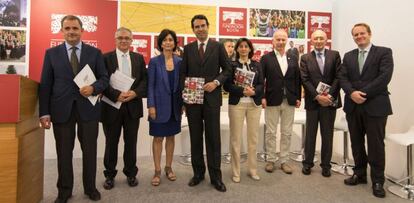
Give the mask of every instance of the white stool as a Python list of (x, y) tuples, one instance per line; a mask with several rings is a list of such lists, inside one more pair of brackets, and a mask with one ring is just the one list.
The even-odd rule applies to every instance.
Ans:
[[(410, 200), (414, 200), (414, 186), (412, 183), (412, 150), (414, 143), (414, 126), (412, 126), (410, 130), (408, 132), (400, 134), (391, 134), (387, 136), (387, 139), (396, 143), (407, 147), (407, 177), (402, 179), (403, 180), (395, 181), (391, 181), (393, 182), (397, 184), (398, 185), (393, 185), (389, 187), (388, 188), (389, 191), (394, 194), (402, 198)], [(403, 184), (404, 181), (406, 181), (406, 184)]]
[(351, 176), (353, 173), (351, 169), (354, 166), (349, 164), (348, 149), (348, 134), (349, 132), (346, 119), (345, 116), (342, 116), (339, 121), (340, 122), (335, 122), (334, 126), (334, 130), (339, 131), (343, 131), (343, 163), (341, 164), (334, 162), (331, 161), (332, 165), (332, 171), (345, 175)]
[(183, 165), (190, 166), (192, 165), (191, 160), (191, 154), (189, 129), (186, 116), (182, 116), (181, 127), (181, 150), (182, 152), (180, 156), (179, 163)]
[[(291, 159), (298, 162), (302, 162), (304, 159), (304, 148), (305, 144), (306, 128), (306, 111), (295, 111), (294, 120), (294, 124), (298, 124), (301, 125), (301, 149), (298, 151), (292, 151), (291, 154), (292, 154), (290, 157)], [(314, 162), (317, 162), (318, 160), (316, 156), (314, 158)]]

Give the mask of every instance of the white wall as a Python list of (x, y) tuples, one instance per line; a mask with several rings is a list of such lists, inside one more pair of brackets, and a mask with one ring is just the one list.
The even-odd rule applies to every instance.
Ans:
[[(412, 37), (414, 33), (414, 19), (410, 14), (412, 15), (413, 1), (407, 0), (396, 0), (392, 1), (384, 0), (369, 1), (349, 0), (343, 1), (339, 0), (335, 0), (333, 4), (333, 47), (339, 51), (341, 55), (350, 50), (356, 48), (356, 46), (352, 39), (350, 32), (354, 24), (361, 22), (367, 23), (371, 26), (372, 32), (372, 40), (373, 44), (392, 48), (394, 60), (394, 71), (392, 80), (389, 86), (389, 90), (391, 93), (391, 100), (394, 114), (388, 118), (387, 133), (401, 133), (407, 131), (411, 125), (414, 125), (414, 120), (412, 116), (414, 115), (413, 95), (409, 91), (414, 73), (414, 69), (412, 61), (412, 54), (409, 50), (414, 46), (414, 41)], [(391, 142), (386, 142), (386, 173), (394, 177), (401, 177), (405, 170), (405, 159), (406, 155), (405, 148), (397, 145)]]

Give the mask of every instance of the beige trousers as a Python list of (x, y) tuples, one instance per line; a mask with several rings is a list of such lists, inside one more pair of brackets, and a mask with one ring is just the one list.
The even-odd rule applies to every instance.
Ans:
[(294, 119), (295, 106), (290, 106), (285, 98), (280, 106), (267, 106), (265, 109), (265, 118), (266, 128), (265, 137), (266, 151), (268, 156), (267, 161), (270, 162), (276, 162), (276, 141), (277, 127), (280, 118), (280, 132), (281, 136), (280, 143), (280, 157), (279, 155), (280, 163), (282, 164), (288, 161), (288, 157), (289, 153), (290, 145), (292, 130)]
[(230, 135), (230, 151), (232, 156), (231, 163), (233, 174), (233, 176), (240, 177), (240, 152), (241, 142), (243, 131), (243, 127), (245, 118), (246, 118), (247, 128), (247, 141), (248, 163), (249, 173), (253, 175), (257, 175), (257, 162), (256, 147), (258, 138), (261, 110), (261, 106), (256, 106), (254, 102), (249, 103), (240, 103), (236, 105), (229, 105)]

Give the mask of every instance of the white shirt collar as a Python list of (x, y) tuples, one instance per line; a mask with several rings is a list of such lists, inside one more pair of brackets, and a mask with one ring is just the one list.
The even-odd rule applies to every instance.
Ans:
[[(205, 47), (207, 46), (209, 39), (209, 38), (208, 36), (205, 42), (203, 42)], [(199, 47), (202, 42), (201, 41), (197, 39), (197, 43)]]
[[(371, 43), (364, 49), (363, 50), (366, 51), (367, 54), (370, 50), (372, 46), (372, 43)], [(362, 49), (360, 48), (358, 48), (359, 52), (362, 51)]]
[(116, 49), (116, 54), (120, 56), (124, 56), (122, 55), (126, 54), (127, 57), (129, 57), (129, 50), (125, 53), (118, 49), (117, 47)]
[(280, 51), (278, 51), (275, 49), (274, 48), (275, 55), (281, 57), (282, 57), (286, 56), (286, 52), (285, 51), (283, 55), (282, 55), (278, 52)]

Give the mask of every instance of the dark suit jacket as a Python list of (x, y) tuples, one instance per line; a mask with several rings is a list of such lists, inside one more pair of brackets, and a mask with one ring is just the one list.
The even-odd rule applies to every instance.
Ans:
[[(173, 91), (171, 91), (169, 79), (165, 63), (165, 57), (161, 53), (161, 55), (151, 58), (148, 68), (148, 92), (147, 107), (156, 107), (156, 119), (154, 120), (150, 119), (151, 122), (160, 123), (164, 123), (168, 121), (171, 117), (172, 107), (173, 109), (174, 115), (177, 121), (181, 121), (181, 111), (182, 103), (181, 92), (179, 86), (179, 71), (181, 63), (181, 59), (177, 56), (173, 56), (174, 70), (174, 84)], [(171, 95), (173, 95), (173, 99), (171, 101)]]
[[(187, 44), (184, 48), (183, 60), (181, 65), (180, 84), (182, 90), (184, 86), (185, 77), (200, 77), (205, 78), (205, 83), (210, 82), (214, 80), (218, 80), (222, 86), (228, 77), (231, 77), (231, 69), (228, 58), (227, 59), (227, 54), (222, 44), (210, 39), (207, 44), (203, 59), (202, 61), (198, 53), (198, 46), (197, 41)], [(216, 107), (221, 106), (222, 102), (221, 88), (217, 87), (213, 92), (204, 92), (204, 105), (208, 105), (211, 107)]]
[(393, 63), (392, 50), (389, 48), (376, 46), (372, 45), (363, 67), (362, 73), (359, 72), (358, 59), (359, 50), (355, 49), (345, 54), (338, 76), (341, 87), (345, 92), (344, 107), (344, 111), (347, 113), (352, 113), (357, 104), (350, 98), (351, 92), (358, 90), (366, 93), (367, 100), (362, 104), (363, 107), (369, 116), (385, 116), (393, 114), (389, 96), (388, 85), (392, 77), (393, 69)]
[[(73, 102), (76, 101), (76, 105), (79, 113), (82, 120), (87, 121), (94, 120), (98, 121), (100, 117), (101, 105), (98, 101), (94, 107), (88, 99), (82, 96), (79, 92), (79, 88), (73, 80), (74, 76), (69, 60), (65, 43), (61, 44), (61, 45), (48, 49), (45, 55), (40, 84), (39, 89), (39, 116), (50, 115), (51, 117), (51, 121), (55, 123), (62, 123), (68, 121), (69, 118), (72, 111)], [(102, 55), (100, 50), (88, 45), (82, 43), (80, 59), (80, 70), (88, 63), (98, 81), (92, 84), (94, 91), (92, 95), (99, 95), (108, 85), (108, 76), (105, 67)]]
[(299, 57), (299, 52), (297, 48), (295, 47), (291, 48), (290, 47), (287, 51), (287, 54), (292, 55), (296, 55), (294, 56)]
[(298, 59), (295, 55), (286, 54), (288, 63), (288, 67), (284, 77), (274, 51), (272, 51), (262, 57), (260, 62), (263, 70), (263, 74), (265, 81), (265, 91), (264, 98), (266, 98), (267, 104), (269, 106), (276, 106), (280, 105), (283, 101), (284, 89), (286, 89), (286, 97), (289, 105), (296, 105), (296, 100), (301, 100), (301, 83)]
[(329, 93), (333, 98), (333, 100), (338, 100), (338, 105), (331, 108), (338, 108), (342, 106), (339, 92), (340, 92), (339, 82), (336, 75), (339, 70), (341, 64), (341, 60), (339, 52), (325, 49), (324, 73), (322, 74), (316, 59), (316, 56), (314, 50), (310, 53), (306, 54), (301, 57), (300, 68), (302, 83), (304, 87), (305, 91), (305, 109), (309, 110), (313, 110), (317, 108), (321, 107), (315, 98), (318, 94), (316, 88), (320, 81), (331, 86)]
[[(232, 62), (231, 63), (233, 73), (231, 78), (227, 79), (224, 85), (224, 90), (228, 91), (229, 93), (229, 104), (232, 105), (237, 105), (239, 102), (240, 98), (244, 96), (243, 93), (244, 88), (234, 84), (234, 73), (237, 68), (242, 68), (242, 64), (237, 60)], [(255, 72), (255, 76), (253, 82), (253, 86), (255, 89), (255, 95), (253, 96), (252, 97), (256, 105), (261, 105), (261, 100), (263, 96), (264, 90), (264, 83), (262, 69), (260, 63), (252, 60), (251, 61), (250, 65), (251, 71)]]
[[(121, 104), (127, 106), (130, 118), (135, 118), (137, 119), (143, 116), (143, 109), (142, 98), (146, 97), (147, 85), (147, 72), (144, 59), (142, 55), (130, 51), (131, 67), (131, 76), (136, 79), (130, 89), (136, 92), (137, 97), (128, 102)], [(110, 123), (114, 121), (119, 110), (103, 102), (102, 109), (102, 115), (101, 119), (102, 123)], [(118, 66), (116, 51), (112, 51), (104, 55), (106, 68), (109, 76), (117, 70)], [(109, 86), (104, 92), (104, 95), (114, 102), (116, 102), (121, 92)]]

